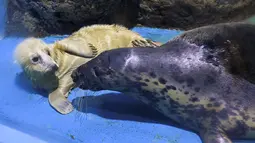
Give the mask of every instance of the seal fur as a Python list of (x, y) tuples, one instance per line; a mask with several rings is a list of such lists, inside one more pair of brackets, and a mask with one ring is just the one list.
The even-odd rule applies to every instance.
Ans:
[(67, 100), (69, 93), (75, 86), (70, 76), (73, 70), (83, 63), (85, 63), (98, 54), (104, 51), (116, 48), (126, 47), (147, 46), (155, 47), (159, 44), (152, 41), (144, 38), (137, 33), (130, 30), (122, 26), (118, 25), (90, 25), (82, 28), (66, 38), (58, 41), (52, 44), (47, 44), (38, 38), (30, 37), (21, 42), (16, 48), (15, 53), (15, 58), (19, 65), (20, 64), (25, 73), (29, 78), (32, 82), (35, 88), (39, 88), (45, 90), (49, 92), (49, 102), (52, 107), (62, 114), (66, 114), (70, 113), (73, 109), (71, 102)]
[(232, 143), (232, 139), (255, 139), (255, 94), (254, 76), (255, 50), (255, 25), (241, 22), (235, 22), (231, 23), (224, 23), (201, 27), (183, 33), (158, 48), (136, 48), (132, 49), (126, 48), (110, 50), (102, 53), (90, 61), (74, 70), (71, 76), (74, 82), (82, 89), (99, 90), (112, 90), (121, 92), (131, 96), (153, 107), (171, 119), (179, 123), (185, 128), (188, 128), (198, 133), (204, 143)]

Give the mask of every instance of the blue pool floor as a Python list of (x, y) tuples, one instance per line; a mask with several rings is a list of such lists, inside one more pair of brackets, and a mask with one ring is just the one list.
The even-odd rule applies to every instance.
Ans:
[[(69, 98), (73, 103), (76, 108), (71, 114), (66, 115), (62, 115), (58, 113), (50, 107), (47, 98), (44, 93), (37, 92), (31, 87), (30, 83), (22, 73), (20, 67), (15, 63), (12, 56), (15, 46), (24, 39), (23, 38), (11, 37), (0, 40), (1, 53), (0, 62), (2, 68), (0, 71), (0, 98), (1, 102), (0, 109), (0, 130), (1, 134), (0, 143), (42, 143), (46, 142), (55, 143), (201, 143), (200, 139), (196, 134), (170, 125), (162, 115), (139, 102), (134, 100), (126, 95), (111, 91), (100, 91), (98, 92), (84, 91), (77, 89), (73, 90)], [(159, 30), (135, 28), (133, 30), (138, 32), (143, 36), (161, 42), (165, 42), (180, 32), (177, 31)], [(44, 40), (49, 43), (57, 39), (63, 38), (63, 36), (46, 37)]]

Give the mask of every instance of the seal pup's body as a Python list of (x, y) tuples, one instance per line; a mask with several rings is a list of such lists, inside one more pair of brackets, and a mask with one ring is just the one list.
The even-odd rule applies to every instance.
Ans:
[(56, 42), (52, 44), (45, 44), (42, 40), (35, 38), (31, 37), (26, 39), (17, 46), (15, 53), (15, 57), (17, 61), (21, 66), (26, 74), (32, 82), (34, 87), (37, 88), (43, 89), (49, 92), (49, 101), (50, 105), (60, 113), (65, 114), (69, 113), (73, 110), (73, 106), (67, 99), (69, 93), (75, 86), (70, 76), (73, 70), (82, 64), (85, 63), (98, 54), (104, 51), (116, 48), (127, 47), (135, 47), (141, 45), (147, 46), (156, 47), (158, 43), (153, 42), (144, 38), (138, 34), (124, 27), (117, 25), (93, 25), (82, 28), (68, 37), (62, 40)]
[(126, 48), (110, 50), (102, 53), (92, 60), (74, 70), (71, 76), (76, 84), (82, 89), (99, 90), (112, 90), (121, 92), (131, 96), (153, 107), (171, 119), (179, 123), (185, 127), (197, 132), (200, 136), (204, 143), (232, 143), (231, 139), (255, 139), (255, 86), (252, 79), (254, 70), (255, 52), (255, 26), (250, 24), (242, 23), (225, 23), (198, 28), (186, 32), (176, 37), (158, 48), (138, 48), (130, 49)]

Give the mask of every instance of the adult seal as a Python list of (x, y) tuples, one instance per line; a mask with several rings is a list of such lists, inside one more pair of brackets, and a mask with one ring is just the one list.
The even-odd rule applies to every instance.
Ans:
[(188, 31), (172, 39), (158, 48), (135, 48), (131, 49), (127, 48), (119, 49), (115, 49), (102, 53), (92, 60), (74, 70), (71, 76), (74, 82), (82, 89), (99, 90), (112, 90), (121, 92), (131, 96), (153, 107), (171, 119), (179, 123), (184, 127), (192, 130), (198, 133), (204, 143), (232, 143), (231, 139), (255, 139), (255, 87), (254, 83), (255, 53), (255, 26), (247, 23), (238, 22), (234, 23), (224, 23), (202, 27)]

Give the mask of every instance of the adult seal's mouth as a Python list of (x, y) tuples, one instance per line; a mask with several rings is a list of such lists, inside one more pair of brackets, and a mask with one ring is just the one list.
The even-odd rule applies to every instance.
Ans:
[(76, 85), (76, 87), (78, 87), (82, 89), (99, 90), (101, 90), (101, 86), (99, 85), (103, 84), (103, 79), (100, 78), (105, 77), (109, 74), (110, 71), (109, 66), (109, 59), (106, 57), (108, 56), (103, 56), (102, 58), (94, 60), (92, 60), (87, 63), (83, 65), (82, 65), (72, 72), (71, 77), (73, 81)]
[[(98, 76), (97, 78), (94, 74), (93, 75), (91, 71), (89, 72), (85, 72), (80, 69), (82, 68), (79, 68), (71, 74), (71, 79), (72, 77), (73, 81), (76, 85), (76, 87), (78, 87), (82, 89), (88, 90), (88, 89), (92, 90), (96, 90), (98, 89), (97, 86), (99, 83), (96, 83), (97, 80)], [(93, 83), (92, 80), (89, 79), (92, 78), (93, 78)]]
[(74, 70), (71, 76), (76, 86), (82, 89), (99, 90), (114, 90), (114, 91), (122, 89), (133, 88), (137, 88), (134, 86), (139, 85), (139, 82), (134, 81), (130, 80), (133, 78), (133, 74), (139, 74), (133, 71), (138, 71), (138, 72), (143, 71), (143, 68), (140, 71), (140, 68), (137, 70), (137, 67), (142, 64), (144, 68), (146, 66), (145, 61), (139, 63), (139, 56), (135, 55), (138, 53), (147, 57), (148, 53), (152, 53), (155, 48), (149, 47), (142, 47), (135, 50), (130, 48), (124, 48), (113, 50), (107, 51), (102, 53), (95, 58), (92, 59), (86, 63), (80, 66)]
[(82, 81), (81, 77), (85, 78), (84, 77), (84, 74), (80, 72), (79, 73), (79, 68), (76, 68), (78, 69), (74, 71), (71, 75), (71, 77), (73, 81), (76, 85), (78, 87), (82, 84), (81, 81)]
[[(255, 93), (254, 78), (254, 70), (255, 64), (245, 64), (254, 62), (255, 26), (250, 24), (236, 22), (236, 23), (217, 24), (191, 30), (186, 32), (163, 45), (157, 48), (145, 48), (119, 49), (111, 50), (99, 55), (75, 70), (72, 75), (73, 80), (80, 88), (92, 90), (109, 90), (118, 91), (131, 96), (154, 108), (163, 114), (186, 128), (192, 129), (198, 133), (204, 143), (232, 143), (231, 138), (240, 139), (255, 139), (254, 133), (255, 127), (255, 114), (254, 116), (255, 104), (249, 104), (255, 101), (254, 91)], [(251, 70), (248, 73), (244, 66)], [(239, 74), (233, 74), (236, 70)]]

